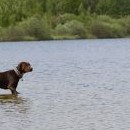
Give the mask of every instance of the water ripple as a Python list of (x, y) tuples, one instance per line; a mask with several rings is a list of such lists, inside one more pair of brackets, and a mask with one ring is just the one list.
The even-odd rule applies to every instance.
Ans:
[(129, 52), (130, 48), (129, 39), (111, 40), (89, 40), (67, 41), (59, 41), (48, 41), (32, 43), (28, 42), (14, 43), (8, 43), (0, 44), (0, 50), (1, 54), (0, 63), (0, 69), (5, 70), (14, 66), (21, 60), (29, 60), (34, 68), (33, 72), (24, 76), (24, 81), (19, 83), (18, 90), (21, 94), (17, 96), (13, 96), (9, 94), (1, 94), (9, 92), (5, 90), (0, 90), (0, 118), (1, 116), (0, 125), (1, 123), (0, 130), (27, 130), (29, 129), (34, 130), (36, 129), (41, 130), (45, 129), (46, 130), (129, 130), (130, 128), (130, 80), (130, 68), (129, 64), (130, 59)]

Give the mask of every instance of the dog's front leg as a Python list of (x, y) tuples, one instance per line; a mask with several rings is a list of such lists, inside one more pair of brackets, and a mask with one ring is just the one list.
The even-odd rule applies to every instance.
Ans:
[(16, 90), (15, 88), (10, 85), (9, 84), (8, 89), (10, 89), (12, 94), (15, 95), (19, 94)]
[(12, 94), (15, 95), (20, 94), (20, 93), (13, 89), (12, 91), (11, 89)]

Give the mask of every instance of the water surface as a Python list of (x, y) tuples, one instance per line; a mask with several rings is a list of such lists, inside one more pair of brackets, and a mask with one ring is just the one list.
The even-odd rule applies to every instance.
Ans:
[(33, 42), (9, 42), (0, 44), (0, 71), (3, 71), (14, 68), (21, 61), (30, 61), (34, 69), (34, 72), (24, 75), (24, 81), (19, 82), (18, 90), (21, 94), (17, 96), (12, 96), (8, 90), (0, 90), (0, 130), (71, 130), (130, 130), (130, 39), (116, 39), (110, 40), (104, 39), (106, 40), (87, 40), (65, 41), (55, 41)]

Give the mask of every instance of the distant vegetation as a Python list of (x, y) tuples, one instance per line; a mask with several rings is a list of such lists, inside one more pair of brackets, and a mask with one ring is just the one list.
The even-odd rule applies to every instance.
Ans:
[(60, 39), (74, 39), (97, 38), (119, 38), (130, 37), (130, 0), (0, 0), (0, 41), (12, 41), (35, 40), (39, 40)]

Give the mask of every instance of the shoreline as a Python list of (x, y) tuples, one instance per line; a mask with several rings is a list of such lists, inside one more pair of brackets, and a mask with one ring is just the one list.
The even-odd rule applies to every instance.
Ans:
[(127, 40), (128, 39), (129, 41), (130, 38), (102, 38), (104, 39), (98, 38), (99, 39), (96, 38), (94, 39), (58, 39), (44, 40), (35, 40), (31, 41), (25, 40), (27, 41), (23, 40), (25, 41), (0, 41), (0, 43), (15, 43), (15, 42), (19, 43), (23, 42), (22, 43), (24, 42), (29, 43), (29, 42), (33, 43), (38, 42), (45, 42), (58, 41), (86, 41), (84, 40), (88, 41), (101, 40)]

